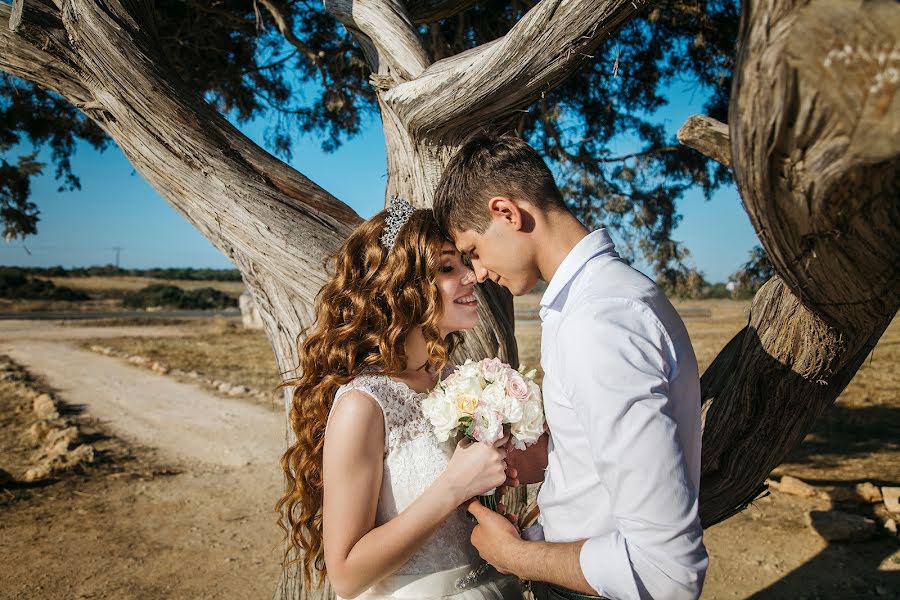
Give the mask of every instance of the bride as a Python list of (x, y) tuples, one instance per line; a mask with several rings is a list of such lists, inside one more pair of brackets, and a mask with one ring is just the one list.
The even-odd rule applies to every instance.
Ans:
[(480, 443), (437, 443), (419, 405), (422, 396), (436, 385), (460, 336), (459, 332), (477, 325), (475, 278), (453, 245), (441, 236), (430, 210), (414, 210), (410, 204), (395, 199), (388, 210), (380, 212), (353, 232), (336, 255), (335, 271), (316, 299), (316, 320), (299, 350), (301, 376), (285, 384), (294, 387), (290, 418), (296, 441), (281, 458), (288, 486), (278, 503), (295, 562), (300, 560), (307, 586), (326, 573), (338, 598), (385, 598), (477, 600), (522, 599), (518, 580), (492, 571), (461, 587), (457, 584), (482, 562), (469, 540), (474, 525), (460, 506), (470, 498), (505, 483), (506, 436), (492, 446)]

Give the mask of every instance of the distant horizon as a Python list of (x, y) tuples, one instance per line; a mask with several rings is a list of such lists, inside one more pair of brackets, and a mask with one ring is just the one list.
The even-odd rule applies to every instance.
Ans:
[[(32, 198), (41, 212), (37, 235), (0, 245), (0, 264), (8, 266), (82, 268), (115, 263), (117, 247), (121, 268), (236, 268), (233, 264), (137, 173), (115, 143), (102, 153), (81, 142), (72, 160), (72, 170), (81, 178), (82, 190), (70, 192), (58, 192), (48, 147), (39, 152), (38, 160), (45, 163), (45, 173), (32, 180)], [(344, 142), (334, 153), (322, 152), (320, 139), (308, 134), (295, 140), (293, 159), (285, 162), (353, 209), (365, 220), (383, 208), (387, 171), (383, 131), (380, 117), (369, 115), (359, 134)], [(671, 235), (691, 252), (686, 264), (700, 271), (709, 282), (724, 282), (748, 260), (751, 248), (759, 242), (733, 184), (723, 186), (706, 202), (700, 189), (690, 189), (676, 205), (680, 220)], [(673, 85), (667, 90), (670, 104), (655, 115), (672, 136), (689, 115), (701, 112), (704, 99), (689, 89), (678, 89)], [(267, 119), (259, 118), (237, 127), (254, 142), (265, 148)], [(629, 140), (615, 141), (611, 150), (622, 155), (634, 150)], [(26, 143), (5, 152), (12, 157), (34, 150)], [(656, 276), (640, 258), (633, 265), (650, 277)]]
[[(162, 271), (173, 270), (203, 270), (241, 273), (239, 269), (233, 266), (229, 267), (166, 266), (146, 267), (118, 267), (114, 264), (101, 264), (67, 267), (63, 265), (32, 265), (28, 266), (18, 265), (12, 265), (0, 263), (0, 268), (17, 268), (25, 270), (34, 269), (48, 269), (61, 268), (67, 271), (79, 269), (83, 270), (111, 268), (126, 271), (133, 271), (144, 272), (158, 270)], [(732, 279), (719, 280), (717, 281), (706, 278), (706, 282), (711, 285), (722, 284), (726, 284)], [(538, 285), (547, 284), (543, 280), (539, 280)], [(209, 280), (212, 281), (227, 281), (225, 280)]]

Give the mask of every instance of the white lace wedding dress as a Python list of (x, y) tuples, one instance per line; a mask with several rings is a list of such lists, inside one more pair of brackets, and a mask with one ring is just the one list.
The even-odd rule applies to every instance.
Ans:
[[(376, 527), (395, 517), (417, 498), (445, 469), (456, 445), (449, 440), (440, 444), (433, 436), (430, 424), (421, 412), (420, 401), (423, 396), (402, 383), (383, 375), (363, 374), (338, 389), (332, 410), (344, 393), (350, 390), (358, 390), (372, 397), (382, 409), (385, 423), (384, 470), (376, 517)], [(383, 599), (425, 599), (451, 597), (455, 600), (522, 600), (522, 592), (517, 579), (490, 569), (460, 590), (456, 583), (483, 564), (469, 539), (474, 525), (463, 509), (457, 509), (401, 568), (357, 597), (368, 600)]]

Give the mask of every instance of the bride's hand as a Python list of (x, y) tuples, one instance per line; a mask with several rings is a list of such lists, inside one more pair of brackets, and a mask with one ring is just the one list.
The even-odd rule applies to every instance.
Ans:
[(458, 443), (451, 459), (442, 476), (460, 504), (475, 496), (480, 495), (501, 485), (506, 481), (506, 461), (507, 451), (504, 447), (509, 437), (508, 433), (493, 445), (472, 441), (465, 438)]

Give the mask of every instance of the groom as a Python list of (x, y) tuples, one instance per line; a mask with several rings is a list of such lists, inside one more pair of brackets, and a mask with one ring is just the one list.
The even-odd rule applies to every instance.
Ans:
[(620, 258), (605, 228), (590, 233), (568, 210), (544, 161), (528, 144), (514, 137), (476, 137), (467, 142), (449, 163), (437, 188), (434, 205), (438, 221), (470, 261), (479, 282), (490, 279), (517, 295), (529, 293), (540, 279), (549, 283), (541, 300), (543, 391), (550, 441), (509, 455), (508, 475), (512, 484), (544, 482), (537, 500), (541, 514), (538, 522), (521, 537), (510, 521), (473, 501), (468, 508), (479, 522), (471, 537), (481, 556), (501, 571), (534, 582), (536, 597), (556, 600), (589, 598), (689, 600), (699, 596), (708, 562), (698, 514), (700, 467), (700, 389), (697, 362), (684, 324), (659, 287)]

